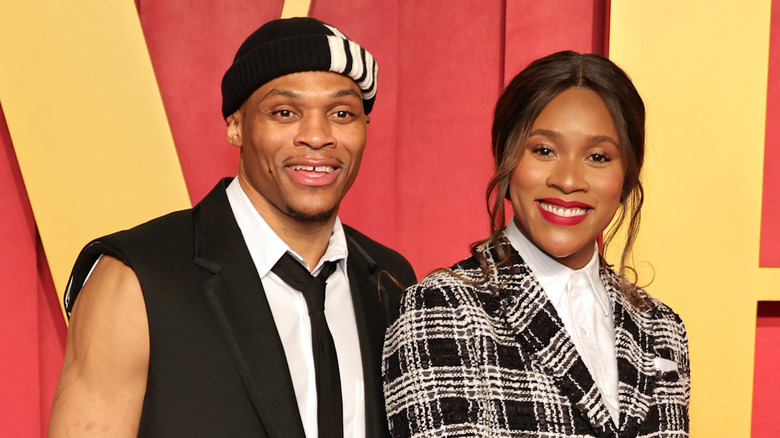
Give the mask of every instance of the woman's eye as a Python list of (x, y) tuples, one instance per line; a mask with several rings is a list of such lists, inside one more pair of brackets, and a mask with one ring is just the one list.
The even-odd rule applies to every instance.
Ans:
[(551, 148), (544, 146), (537, 146), (532, 149), (532, 152), (537, 155), (539, 155), (543, 157), (547, 157), (553, 155), (553, 151)]
[(605, 163), (611, 161), (611, 158), (605, 154), (597, 153), (595, 153), (591, 155), (591, 160), (598, 163)]

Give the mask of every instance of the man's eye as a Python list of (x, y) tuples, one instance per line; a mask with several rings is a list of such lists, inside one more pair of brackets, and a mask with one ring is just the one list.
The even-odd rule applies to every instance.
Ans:
[(335, 115), (336, 117), (342, 119), (350, 117), (353, 114), (348, 111), (344, 110), (340, 110), (335, 113)]
[(287, 118), (292, 116), (292, 112), (289, 110), (279, 110), (274, 113), (277, 115), (283, 118)]

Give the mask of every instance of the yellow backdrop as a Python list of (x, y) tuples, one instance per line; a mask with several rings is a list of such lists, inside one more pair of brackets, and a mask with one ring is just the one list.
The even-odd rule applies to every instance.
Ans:
[(71, 266), (80, 248), (91, 239), (139, 223), (175, 209), (190, 207), (190, 202), (136, 10), (133, 1), (80, 0), (50, 2), (28, 1), (4, 1), (0, 15), (0, 97), (23, 178), (57, 291), (62, 296)]
[(752, 383), (757, 300), (780, 300), (780, 271), (758, 268), (770, 13), (771, 0), (675, 1), (611, 0), (610, 57), (628, 71), (645, 100), (648, 110), (648, 160), (645, 173), (646, 203), (636, 259), (650, 261), (655, 269), (655, 279), (648, 291), (671, 305), (684, 318), (689, 334), (693, 390), (691, 410), (692, 437), (748, 437), (750, 432)]

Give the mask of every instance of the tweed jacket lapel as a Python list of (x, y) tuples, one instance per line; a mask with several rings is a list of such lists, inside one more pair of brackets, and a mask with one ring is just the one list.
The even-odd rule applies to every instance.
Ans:
[(304, 432), (284, 351), (261, 282), (233, 215), (225, 193), (229, 179), (223, 181), (194, 208), (196, 251), (194, 263), (213, 274), (201, 287), (228, 346), (249, 395), (268, 435), (272, 437), (295, 437), (304, 438)]
[(601, 276), (613, 304), (613, 318), (616, 334), (616, 353), (618, 365), (620, 417), (619, 421), (621, 436), (633, 437), (637, 435), (640, 425), (644, 422), (653, 403), (653, 393), (657, 380), (654, 367), (654, 358), (661, 356), (655, 349), (655, 337), (650, 328), (654, 311), (642, 312), (629, 303), (623, 294), (606, 281)]
[(557, 312), (531, 271), (516, 251), (512, 248), (512, 265), (500, 268), (493, 281), (497, 287), (507, 280), (511, 270), (515, 271), (506, 286), (500, 288), (499, 300), (505, 312), (508, 324), (516, 333), (516, 339), (521, 345), (538, 363), (546, 374), (553, 376), (556, 385), (560, 391), (582, 415), (582, 420), (576, 418), (572, 419), (575, 425), (587, 421), (598, 437), (618, 437), (617, 430), (603, 401), (599, 390), (574, 344)]

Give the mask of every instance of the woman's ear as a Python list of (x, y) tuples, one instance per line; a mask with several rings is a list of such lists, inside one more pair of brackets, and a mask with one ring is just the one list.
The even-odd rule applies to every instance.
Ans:
[(240, 126), (241, 124), (241, 117), (240, 110), (238, 110), (227, 117), (226, 136), (229, 142), (233, 145), (237, 147), (242, 147), (241, 132)]

